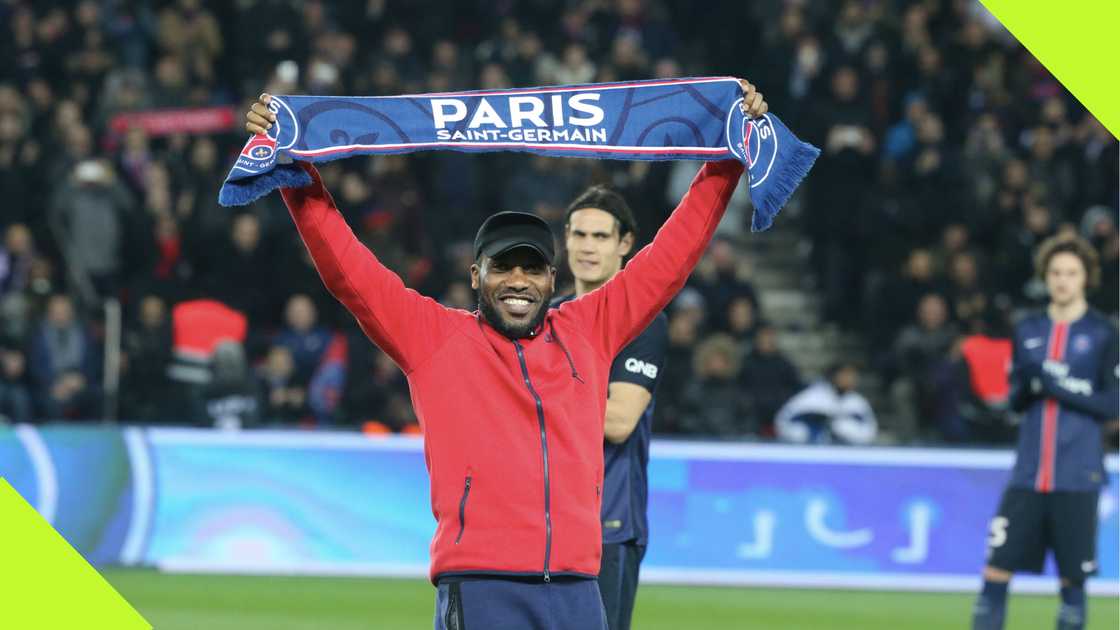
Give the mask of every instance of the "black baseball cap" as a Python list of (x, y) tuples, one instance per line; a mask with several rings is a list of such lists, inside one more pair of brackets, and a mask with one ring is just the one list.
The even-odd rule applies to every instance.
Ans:
[(551, 265), (555, 258), (554, 236), (551, 229), (545, 221), (534, 214), (512, 211), (503, 211), (495, 214), (486, 219), (478, 231), (474, 243), (475, 260), (484, 255), (494, 257), (518, 247), (528, 247), (534, 250)]

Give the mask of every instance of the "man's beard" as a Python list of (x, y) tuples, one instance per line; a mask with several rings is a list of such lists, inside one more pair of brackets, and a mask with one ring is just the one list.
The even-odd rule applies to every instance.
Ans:
[(510, 339), (520, 339), (529, 337), (531, 332), (537, 329), (542, 323), (549, 309), (552, 294), (543, 295), (537, 312), (529, 322), (525, 323), (510, 324), (505, 321), (497, 307), (493, 302), (485, 298), (481, 290), (476, 292), (480, 311), (485, 321), (504, 336)]

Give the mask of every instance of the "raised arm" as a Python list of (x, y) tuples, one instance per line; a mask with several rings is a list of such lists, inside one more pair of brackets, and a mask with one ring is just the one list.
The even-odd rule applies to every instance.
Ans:
[[(353, 314), (366, 335), (387, 354), (407, 373), (419, 366), (451, 332), (455, 323), (450, 311), (433, 300), (406, 288), (400, 278), (380, 262), (373, 253), (358, 240), (341, 215), (313, 165), (301, 162), (300, 166), (311, 176), (312, 184), (301, 188), (282, 188), (281, 193), (300, 234), (328, 291)], [(275, 122), (275, 115), (267, 108), (272, 96), (266, 93), (261, 95), (246, 114), (246, 130), (255, 134), (266, 134)]]
[[(632, 339), (640, 333), (680, 290), (707, 247), (744, 170), (742, 163), (735, 161), (708, 162), (701, 168), (681, 202), (658, 232), (653, 241), (635, 255), (626, 267), (600, 288), (561, 306), (583, 322), (589, 335), (606, 357), (611, 358)], [(741, 106), (748, 116), (757, 117), (769, 110), (761, 93), (747, 81), (740, 80), (744, 96)]]
[(601, 287), (562, 306), (584, 322), (585, 330), (606, 357), (613, 358), (626, 344), (643, 330), (680, 290), (707, 247), (743, 172), (743, 166), (737, 161), (707, 162), (701, 169), (685, 196), (650, 244), (638, 252), (619, 273)]
[(453, 315), (447, 309), (433, 300), (405, 287), (401, 279), (378, 260), (374, 254), (357, 239), (338, 210), (314, 166), (301, 162), (302, 167), (311, 175), (313, 183), (306, 187), (281, 189), (284, 201), (326, 287), (354, 316), (367, 336), (385, 352), (407, 373), (419, 366), (450, 333), (454, 325)]

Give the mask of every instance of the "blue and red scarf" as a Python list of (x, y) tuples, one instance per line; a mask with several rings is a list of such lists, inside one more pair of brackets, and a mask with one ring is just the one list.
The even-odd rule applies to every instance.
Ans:
[(755, 210), (751, 229), (766, 230), (820, 153), (818, 149), (797, 139), (773, 113), (749, 120), (740, 109), (742, 94), (737, 80), (728, 76), (485, 91), (370, 97), (273, 96), (269, 107), (278, 119), (267, 135), (256, 135), (247, 142), (220, 191), (219, 200), (222, 205), (245, 205), (276, 188), (310, 184), (309, 176), (291, 161), (323, 162), (356, 155), (407, 153), (428, 150), (450, 150), (467, 152), (518, 151), (557, 156), (636, 160), (739, 160), (748, 167), (751, 197)]

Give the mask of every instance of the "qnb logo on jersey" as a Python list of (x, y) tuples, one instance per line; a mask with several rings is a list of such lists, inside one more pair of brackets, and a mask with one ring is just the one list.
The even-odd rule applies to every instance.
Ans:
[(640, 374), (650, 379), (656, 379), (658, 372), (658, 367), (654, 364), (648, 363), (635, 358), (628, 358), (624, 364), (624, 368), (631, 373)]
[(502, 104), (497, 107), (484, 97), (478, 99), (444, 98), (430, 99), (433, 122), (437, 138), (442, 141), (495, 142), (607, 143), (607, 129), (598, 126), (604, 121), (605, 115), (603, 108), (596, 104), (600, 99), (600, 93), (586, 93), (512, 96), (494, 100)]

